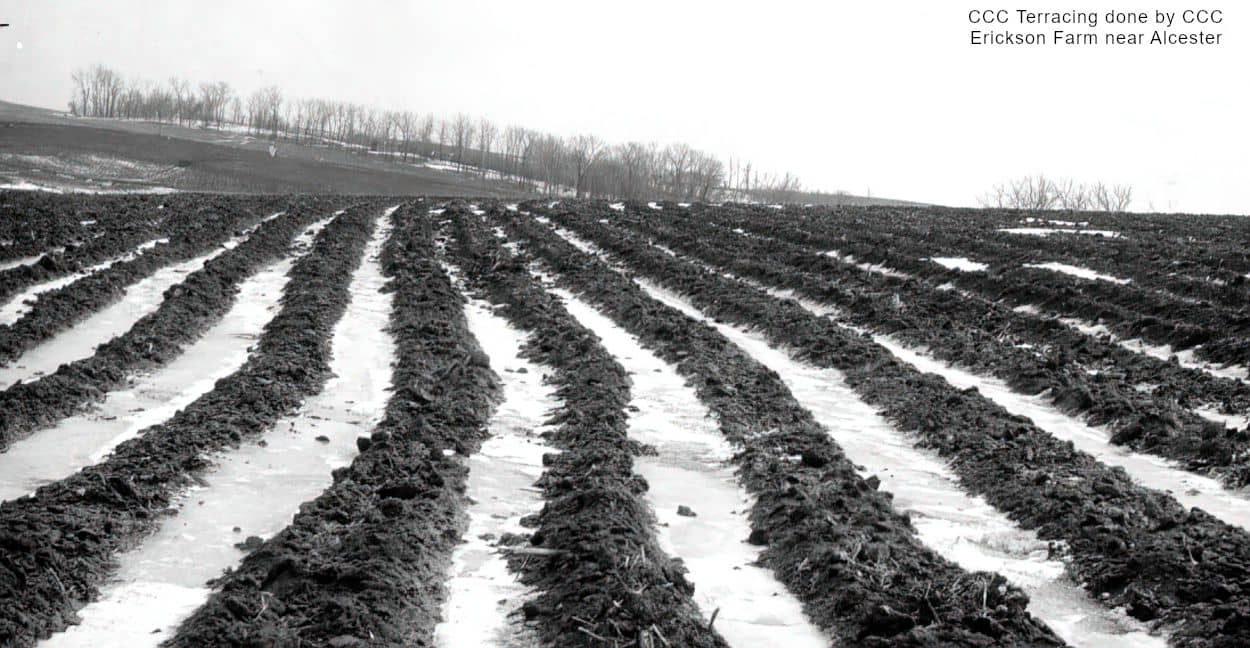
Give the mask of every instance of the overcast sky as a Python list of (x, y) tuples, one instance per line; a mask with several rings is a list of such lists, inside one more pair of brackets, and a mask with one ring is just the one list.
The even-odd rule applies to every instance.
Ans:
[[(470, 0), (324, 1), (0, 0), (0, 60), (0, 99), (65, 109), (73, 69), (103, 62), (130, 78), (224, 80), (243, 92), (274, 82), (289, 96), (320, 96), (445, 115), (461, 111), (560, 134), (592, 132), (610, 140), (683, 141), (714, 154), (749, 158), (760, 168), (797, 173), (806, 187), (968, 206), (993, 183), (1033, 172), (1133, 185), (1136, 208), (1250, 214), (1250, 161), (1248, 12), (1229, 0), (1201, 5), (1224, 10), (1223, 44), (1215, 47), (988, 47), (969, 44), (968, 10), (978, 3), (919, 0), (868, 3), (641, 0), (625, 3)], [(1081, 9), (1138, 8), (1142, 2), (1080, 5)], [(1036, 8), (1070, 9), (1075, 3), (1037, 1)], [(1199, 5), (1177, 1), (1173, 11)], [(1118, 30), (1150, 33), (1154, 26)], [(1013, 10), (1019, 5), (979, 4)]]

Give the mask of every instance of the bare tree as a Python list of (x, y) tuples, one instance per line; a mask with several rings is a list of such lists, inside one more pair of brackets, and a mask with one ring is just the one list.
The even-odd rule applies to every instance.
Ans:
[(475, 130), (473, 122), (467, 114), (458, 113), (451, 123), (451, 135), (455, 147), (457, 164), (463, 171), (464, 165), (464, 155), (466, 150), (471, 144)]
[(995, 184), (991, 190), (978, 198), (981, 206), (1033, 210), (1062, 209), (1078, 211), (1089, 210), (1124, 211), (1132, 201), (1132, 188), (1126, 185), (1117, 185), (1110, 187), (1101, 182), (1089, 185), (1065, 178), (1053, 180), (1040, 173), (1034, 176), (1028, 176), (1004, 183)]
[(498, 128), (491, 122), (484, 117), (480, 119), (478, 127), (478, 146), (480, 153), (480, 160), (479, 165), (482, 177), (485, 178), (487, 174), (487, 159), (490, 154), (498, 133)]
[(604, 150), (604, 142), (593, 135), (577, 135), (569, 141), (567, 149), (569, 161), (572, 165), (574, 190), (577, 197), (582, 197), (585, 187), (585, 181), (589, 170), (599, 159), (601, 154)]
[(1116, 185), (1109, 187), (1099, 181), (1091, 190), (1091, 201), (1093, 206), (1099, 210), (1111, 212), (1121, 212), (1126, 210), (1132, 201), (1132, 188), (1127, 185)]

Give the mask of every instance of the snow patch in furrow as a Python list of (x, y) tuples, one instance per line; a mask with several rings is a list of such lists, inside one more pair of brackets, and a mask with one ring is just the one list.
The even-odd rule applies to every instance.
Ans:
[[(159, 308), (165, 291), (185, 279), (187, 275), (199, 269), (209, 260), (230, 249), (224, 245), (214, 251), (187, 261), (160, 269), (152, 275), (128, 287), (119, 301), (101, 310), (68, 329), (23, 354), (8, 367), (0, 368), (0, 388), (7, 387), (18, 381), (28, 381), (53, 372), (62, 365), (91, 355), (96, 346), (124, 333), (145, 316)], [(305, 252), (318, 231), (332, 220), (332, 216), (312, 224), (296, 237), (293, 249)], [(236, 244), (244, 239), (245, 235), (235, 238)]]
[(105, 262), (91, 266), (75, 273), (30, 286), (16, 296), (0, 309), (0, 325), (12, 325), (32, 309), (33, 301), (39, 294), (61, 288), (83, 278), (107, 268), (116, 263), (120, 263), (132, 260), (144, 252), (160, 243), (167, 243), (169, 239), (163, 238), (146, 242), (138, 246), (135, 250)]
[(1096, 324), (1076, 318), (1060, 318), (1060, 322), (1085, 334), (1094, 337), (1106, 336), (1122, 347), (1131, 351), (1168, 361), (1174, 356), (1182, 367), (1200, 370), (1215, 377), (1232, 379), (1250, 383), (1250, 368), (1234, 364), (1219, 365), (1200, 360), (1196, 357), (1195, 348), (1176, 351), (1169, 345), (1153, 345), (1139, 338), (1124, 340), (1115, 334), (1103, 324)]
[(998, 229), (997, 231), (1005, 233), (1024, 235), (1032, 235), (1045, 236), (1056, 233), (1083, 234), (1101, 236), (1109, 238), (1118, 238), (1122, 236), (1120, 232), (1108, 230), (1076, 229), (1060, 228), (1052, 228), (1026, 227), (1024, 228), (1010, 228)]
[[(603, 344), (632, 375), (632, 403), (639, 411), (630, 415), (629, 435), (634, 440), (653, 445), (660, 453), (655, 457), (642, 456), (635, 459), (635, 469), (651, 486), (646, 495), (656, 514), (658, 542), (667, 553), (683, 560), (695, 585), (694, 600), (707, 620), (719, 608), (714, 627), (731, 646), (827, 646), (829, 640), (803, 613), (801, 603), (766, 569), (756, 565), (761, 549), (745, 542), (751, 531), (747, 519), (754, 499), (738, 485), (729, 462), (734, 449), (724, 440), (713, 417), (674, 368), (642, 347), (637, 339), (582, 300), (561, 289), (552, 289), (565, 303), (569, 313), (601, 338)], [(678, 506), (690, 506), (695, 517), (678, 515)]]
[[(939, 375), (959, 390), (974, 387), (985, 397), (1012, 413), (1028, 418), (1042, 430), (1061, 440), (1071, 441), (1076, 448), (1111, 466), (1120, 466), (1137, 482), (1147, 487), (1166, 491), (1185, 507), (1198, 507), (1230, 524), (1250, 530), (1250, 490), (1228, 490), (1216, 480), (1187, 471), (1167, 459), (1140, 453), (1110, 443), (1111, 433), (1105, 426), (1091, 426), (1059, 410), (1048, 401), (1046, 392), (1035, 396), (1019, 395), (998, 378), (978, 376), (932, 357), (924, 351), (909, 347), (890, 336), (869, 333), (874, 340), (897, 358), (921, 371)], [(795, 296), (787, 291), (770, 291), (776, 296), (793, 299), (812, 313), (831, 318), (840, 326), (861, 334), (869, 331), (840, 321), (838, 309)], [(1247, 422), (1245, 418), (1220, 414), (1210, 409), (1195, 410), (1199, 415), (1237, 427)]]
[(983, 395), (1014, 414), (1027, 417), (1041, 429), (1062, 440), (1071, 441), (1077, 449), (1093, 456), (1104, 464), (1123, 467), (1133, 479), (1144, 486), (1168, 492), (1184, 506), (1199, 508), (1230, 524), (1250, 530), (1250, 500), (1245, 492), (1225, 489), (1218, 481), (1183, 470), (1167, 459), (1138, 453), (1110, 443), (1111, 434), (1104, 426), (1092, 427), (1058, 410), (1046, 400), (1046, 394), (1027, 396), (1015, 393), (1002, 380), (975, 375), (933, 358), (921, 351), (909, 348), (887, 336), (873, 335), (874, 340), (898, 358), (922, 371), (937, 374), (959, 389), (974, 387)]
[(22, 266), (34, 264), (43, 258), (44, 254), (32, 255), (34, 256), (23, 257), (7, 261), (0, 262), (0, 271), (5, 271)]
[(829, 250), (822, 253), (823, 256), (835, 259), (854, 266), (866, 272), (881, 274), (887, 276), (901, 278), (910, 278), (910, 275), (888, 267), (883, 264), (871, 264), (858, 262), (853, 255), (848, 254), (844, 254), (837, 250)]
[(987, 270), (989, 266), (986, 263), (976, 262), (964, 257), (931, 257), (926, 259), (949, 269), (954, 269), (966, 272), (983, 271)]
[(233, 372), (246, 360), (250, 348), (276, 310), (293, 260), (285, 258), (242, 282), (235, 304), (222, 319), (174, 360), (155, 372), (134, 377), (127, 389), (110, 392), (104, 401), (86, 413), (71, 417), (14, 443), (7, 452), (0, 454), (0, 502), (35, 491), (38, 486), (67, 476), (83, 467), (97, 462), (120, 443), (137, 435), (139, 431), (163, 421), (211, 389), (217, 381)]
[(532, 630), (509, 617), (532, 594), (533, 589), (518, 582), (495, 544), (504, 533), (529, 533), (519, 524), (522, 517), (540, 511), (544, 503), (541, 491), (532, 485), (543, 474), (542, 454), (558, 450), (544, 444), (541, 434), (549, 413), (560, 406), (553, 387), (544, 383), (543, 376), (549, 369), (521, 357), (518, 353), (527, 336), (493, 313), (487, 303), (473, 299), (464, 307), (469, 328), (489, 358), (492, 370), (501, 378), (504, 400), (488, 423), (491, 437), (468, 459), (469, 471), (466, 494), (473, 502), (468, 508), (469, 524), (463, 541), (453, 552), (442, 622), (435, 627), (434, 644), (441, 648), (475, 648), (481, 646), (520, 648), (540, 645)]
[(1127, 279), (1123, 279), (1078, 266), (1054, 262), (1039, 264), (1025, 264), (1021, 267), (1049, 270), (1066, 274), (1089, 280), (1102, 280), (1122, 285), (1131, 282)]
[(761, 363), (778, 372), (799, 403), (810, 410), (852, 461), (865, 467), (864, 476), (875, 474), (881, 479), (882, 489), (893, 493), (895, 508), (909, 513), (921, 542), (968, 570), (997, 571), (1025, 590), (1030, 596), (1029, 612), (1042, 620), (1073, 646), (1166, 646), (1165, 639), (1148, 635), (1143, 625), (1119, 611), (1110, 611), (1088, 598), (1065, 574), (1063, 562), (1048, 559), (1048, 546), (1034, 532), (1023, 530), (979, 497), (964, 494), (945, 462), (937, 454), (915, 448), (913, 440), (893, 427), (848, 387), (841, 373), (800, 362), (770, 345), (764, 336), (709, 319), (685, 299), (646, 280), (635, 279), (652, 297), (712, 326)]
[[(169, 637), (180, 622), (206, 600), (210, 592), (204, 583), (240, 560), (242, 554), (234, 545), (249, 536), (270, 537), (288, 524), (301, 503), (313, 499), (332, 482), (331, 470), (348, 465), (357, 453), (355, 438), (368, 433), (383, 415), (390, 385), (394, 343), (388, 331), (391, 295), (381, 290), (386, 282), (378, 257), (391, 227), (380, 223), (350, 284), (351, 303), (334, 330), (331, 345), (331, 376), (321, 393), (308, 399), (294, 416), (278, 421), (263, 437), (267, 446), (252, 443), (218, 457), (213, 470), (202, 477), (206, 485), (192, 487), (179, 498), (180, 511), (135, 549), (119, 556), (119, 570), (102, 592), (100, 600), (79, 610), (82, 622), (40, 644), (48, 648), (99, 646), (155, 646)], [(323, 435), (329, 442), (313, 439)]]

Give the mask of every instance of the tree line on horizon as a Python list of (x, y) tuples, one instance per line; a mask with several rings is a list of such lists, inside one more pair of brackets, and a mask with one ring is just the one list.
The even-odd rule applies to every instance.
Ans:
[(438, 160), (454, 165), (458, 170), (515, 184), (519, 189), (550, 194), (571, 189), (577, 196), (630, 200), (660, 199), (694, 201), (732, 200), (776, 203), (795, 202), (807, 195), (796, 175), (763, 173), (747, 161), (730, 159), (728, 163), (683, 143), (630, 142), (613, 145), (590, 133), (564, 137), (515, 125), (501, 126), (486, 118), (460, 113), (449, 118), (410, 111), (381, 110), (371, 106), (324, 98), (287, 98), (275, 84), (261, 88), (244, 97), (223, 81), (194, 84), (174, 76), (162, 83), (128, 79), (102, 64), (72, 72), (73, 92), (68, 111), (75, 116), (137, 120), (220, 129), (244, 129), (255, 136), (289, 140), (296, 143), (336, 146), (362, 153), (388, 155), (405, 162), (414, 159)]

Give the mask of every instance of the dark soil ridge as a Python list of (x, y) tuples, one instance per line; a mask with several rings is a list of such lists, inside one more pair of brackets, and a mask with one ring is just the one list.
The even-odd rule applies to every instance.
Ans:
[(591, 302), (690, 380), (700, 398), (716, 415), (723, 434), (740, 449), (735, 459), (741, 481), (757, 499), (751, 515), (753, 543), (767, 546), (760, 560), (802, 601), (811, 619), (835, 636), (839, 645), (890, 646), (1057, 646), (1064, 642), (1025, 610), (1029, 597), (997, 573), (968, 572), (920, 544), (907, 516), (893, 511), (890, 494), (876, 490), (877, 481), (860, 477), (853, 464), (808, 411), (797, 402), (775, 372), (765, 368), (714, 329), (654, 300), (631, 281), (530, 221), (512, 220), (505, 227), (559, 273), (557, 280)]
[(13, 261), (21, 258), (42, 255), (50, 250), (80, 241), (84, 233), (80, 218), (76, 218), (77, 201), (71, 202), (75, 197), (30, 191), (10, 190), (0, 190), (0, 261)]
[[(465, 321), (462, 298), (434, 258), (432, 227), (421, 200), (392, 214), (394, 226), (383, 253), (383, 266), (394, 301), (389, 323), (398, 350), (385, 417), (358, 445), (362, 450), (349, 467), (334, 470), (334, 483), (315, 499), (302, 505), (291, 524), (246, 557), (239, 566), (215, 582), (219, 590), (183, 624), (167, 646), (219, 646), (378, 645), (433, 646), (433, 629), (440, 620), (451, 553), (462, 535), (466, 467), (462, 459), (484, 441), (489, 417), (500, 397), (497, 380)], [(457, 449), (457, 457), (444, 456), (446, 448)]]
[(39, 294), (29, 311), (12, 325), (0, 326), (0, 367), (17, 359), (26, 351), (80, 322), (91, 314), (121, 299), (128, 287), (148, 277), (167, 266), (188, 261), (218, 248), (234, 234), (244, 235), (243, 228), (257, 223), (261, 217), (254, 208), (267, 205), (270, 201), (234, 201), (227, 211), (203, 211), (190, 218), (170, 219), (162, 229), (169, 243), (159, 243), (129, 261), (120, 261), (62, 287)]
[(682, 646), (707, 648), (727, 646), (723, 639), (701, 617), (692, 597), (695, 587), (686, 579), (684, 566), (661, 550), (654, 533), (654, 516), (644, 496), (649, 484), (633, 471), (633, 456), (643, 449), (628, 438), (626, 406), (630, 403), (630, 377), (591, 331), (577, 323), (556, 298), (539, 286), (520, 260), (504, 249), (478, 217), (454, 203), (444, 215), (455, 219), (455, 255), (471, 286), (481, 291), (513, 325), (532, 334), (522, 350), (523, 355), (554, 370), (548, 380), (556, 385), (563, 406), (548, 423), (559, 426), (544, 435), (562, 452), (544, 455), (545, 472), (536, 484), (543, 489), (546, 502), (541, 512), (526, 519), (535, 529), (528, 544), (554, 554), (515, 556), (509, 566), (538, 593), (524, 604), (523, 613), (547, 645), (570, 647)]
[[(1088, 280), (1047, 270), (1015, 267), (1014, 262), (1028, 262), (1029, 258), (1008, 260), (977, 248), (945, 250), (954, 256), (967, 256), (992, 265), (988, 273), (961, 273), (945, 270), (949, 282), (981, 292), (991, 299), (1007, 299), (1012, 306), (1045, 304), (1049, 308), (1061, 307), (1088, 320), (1102, 321), (1124, 339), (1141, 338), (1155, 344), (1167, 344), (1178, 350), (1193, 349), (1197, 357), (1212, 363), (1250, 365), (1250, 302), (1239, 297), (1248, 281), (1239, 274), (1228, 278), (1228, 286), (1198, 298), (1164, 294), (1131, 284), (1119, 285), (1097, 280)], [(784, 239), (792, 243), (838, 249), (868, 263), (883, 263), (897, 269), (927, 276), (940, 271), (922, 268), (921, 257), (938, 256), (926, 241), (943, 237), (937, 226), (881, 240), (872, 228), (889, 227), (879, 220), (850, 223), (843, 227), (804, 221), (804, 229), (778, 222), (776, 213), (765, 220), (741, 219), (741, 226), (758, 235)], [(1089, 258), (1065, 258), (1077, 265), (1089, 266), (1108, 252), (1088, 249)], [(1160, 265), (1144, 254), (1128, 257), (1138, 264)], [(1119, 267), (1118, 272), (1126, 277), (1140, 274)], [(1007, 235), (983, 232), (974, 236), (990, 237)], [(915, 236), (924, 236), (925, 245), (914, 241)], [(1171, 253), (1182, 256), (1192, 248)], [(901, 249), (915, 252), (910, 256), (897, 251)], [(1083, 241), (1063, 241), (1075, 246)]]
[[(645, 217), (633, 227), (699, 260), (771, 286), (790, 289), (807, 298), (837, 305), (848, 322), (895, 336), (913, 346), (923, 347), (936, 357), (979, 374), (999, 376), (1016, 392), (1028, 395), (1043, 394), (1061, 411), (1084, 418), (1090, 425), (1112, 425), (1111, 442), (1180, 462), (1188, 470), (1217, 477), (1234, 489), (1250, 483), (1250, 453), (1245, 452), (1250, 431), (1227, 429), (1194, 413), (1191, 407), (1218, 397), (1226, 409), (1244, 412), (1250, 399), (1250, 386), (1239, 381), (1222, 379), (1172, 365), (1150, 361), (1111, 343), (1097, 341), (1053, 320), (1040, 320), (991, 302), (981, 302), (913, 280), (864, 273), (850, 265), (777, 241), (749, 239), (720, 232), (725, 228), (671, 227)], [(1142, 381), (1160, 385), (1148, 394), (1136, 388)], [(1026, 343), (1044, 348), (1045, 353), (1021, 345)], [(1101, 369), (1097, 376), (1085, 371), (1092, 366)]]
[[(1205, 301), (1240, 309), (1250, 297), (1250, 282), (1243, 276), (1250, 271), (1250, 228), (1243, 217), (1205, 217), (1193, 215), (1154, 215), (939, 208), (927, 210), (805, 209), (787, 208), (779, 214), (805, 231), (839, 235), (851, 232), (874, 247), (915, 249), (915, 260), (932, 256), (984, 256), (1000, 262), (1027, 263), (1065, 261), (1105, 273), (1133, 279), (1140, 286), (1169, 293), (1180, 300)], [(1044, 221), (1089, 222), (1078, 229), (1121, 231), (1122, 238), (1083, 235), (1035, 236), (998, 232), (1000, 228), (1031, 227), (1046, 229), (1073, 227)], [(775, 218), (779, 213), (754, 207), (737, 206), (723, 211), (736, 215)], [(692, 206), (690, 212), (701, 211), (700, 206)]]
[[(1244, 276), (1250, 269), (1250, 256), (1245, 245), (1233, 243), (1238, 223), (1242, 239), (1250, 233), (1243, 218), (1229, 219), (1229, 228), (1209, 229), (1189, 218), (1175, 217), (1160, 220), (1155, 228), (1140, 228), (1122, 238), (1107, 238), (1099, 236), (1025, 236), (995, 231), (999, 227), (1039, 226), (1039, 223), (1024, 223), (1022, 217), (990, 228), (967, 227), (967, 216), (956, 212), (943, 219), (941, 227), (916, 227), (926, 215), (915, 213), (897, 213), (888, 227), (864, 231), (875, 238), (880, 233), (889, 237), (875, 242), (891, 247), (890, 242), (922, 235), (925, 243), (953, 256), (984, 255), (1001, 262), (1012, 261), (1017, 264), (1059, 261), (1130, 279), (1143, 288), (1160, 291), (1185, 301), (1207, 302), (1238, 310), (1250, 300), (1250, 284)], [(1078, 221), (1089, 220), (1084, 214), (1057, 215), (1033, 212), (1031, 217)], [(1092, 229), (1118, 229), (1116, 223)], [(938, 256), (929, 251), (916, 257)]]
[[(1111, 320), (1124, 322), (1117, 334), (1124, 339), (1140, 338), (1139, 331), (1152, 327), (1189, 326), (1184, 321), (1162, 322), (1084, 295), (1089, 282), (1062, 273), (1014, 267), (1028, 259), (1008, 262), (981, 257), (974, 259), (991, 265), (986, 272), (966, 272), (946, 268), (921, 258), (933, 250), (926, 247), (929, 232), (925, 230), (926, 242), (913, 247), (911, 241), (890, 239), (883, 243), (860, 241), (861, 232), (816, 236), (794, 224), (773, 219), (766, 224), (735, 216), (720, 218), (707, 211), (699, 215), (717, 220), (720, 224), (745, 228), (769, 245), (775, 243), (777, 252), (804, 269), (841, 266), (828, 260), (798, 262), (804, 255), (819, 256), (821, 251), (836, 248), (865, 263), (878, 264), (913, 275), (917, 282), (930, 287), (951, 284), (985, 300), (977, 304), (993, 312), (997, 319), (1008, 319), (1011, 330), (1025, 329), (1055, 337), (1056, 343), (1073, 350), (1087, 366), (1095, 366), (1109, 357), (1124, 368), (1128, 382), (1151, 382), (1145, 375), (1162, 375), (1191, 383), (1177, 398), (1226, 406), (1226, 413), (1238, 413), (1250, 406), (1250, 386), (1241, 381), (1217, 377), (1197, 369), (1182, 368), (1176, 363), (1128, 350), (1101, 336), (1094, 339), (1059, 322), (1037, 323), (1048, 316), (1008, 312), (1010, 307), (1030, 305), (1049, 310), (1051, 316), (1078, 318), (1099, 323)], [(890, 288), (900, 280), (882, 277), (873, 282), (882, 290)], [(1140, 371), (1142, 380), (1131, 378)]]
[(279, 418), (294, 412), (305, 398), (319, 391), (328, 376), (329, 337), (348, 300), (348, 284), (371, 232), (376, 210), (357, 206), (335, 219), (318, 235), (312, 251), (293, 266), (279, 313), (270, 321), (245, 365), (166, 421), (117, 446), (108, 458), (71, 476), (39, 488), (34, 495), (0, 503), (0, 601), (0, 646), (25, 647), (75, 622), (77, 609), (100, 595), (98, 589), (113, 570), (117, 554), (135, 546), (158, 527), (162, 517), (176, 517), (178, 496), (197, 474), (210, 468), (213, 454), (259, 436)]
[(295, 235), (326, 214), (338, 202), (313, 199), (295, 199), (284, 215), (264, 224), (239, 246), (218, 256), (167, 290), (158, 309), (139, 320), (129, 331), (97, 347), (92, 356), (64, 364), (54, 373), (29, 382), (15, 384), (0, 392), (0, 451), (6, 450), (12, 443), (79, 411), (88, 403), (103, 399), (107, 392), (123, 387), (130, 376), (137, 372), (166, 364), (180, 354), (185, 346), (197, 339), (232, 307), (241, 281), (287, 254)]
[[(192, 220), (195, 202), (173, 208), (172, 203), (161, 209), (166, 202), (126, 200), (96, 201), (82, 199), (68, 204), (53, 218), (64, 221), (68, 232), (62, 237), (64, 250), (60, 252), (52, 251), (52, 244), (44, 248), (42, 257), (36, 262), (0, 272), (0, 302), (6, 302), (31, 285), (70, 275), (92, 265), (104, 262), (124, 254), (141, 244), (173, 234)], [(27, 214), (12, 214), (11, 218), (20, 224), (40, 218)], [(45, 229), (36, 222), (29, 224), (34, 232)], [(83, 226), (81, 220), (96, 220), (94, 224)]]
[(813, 315), (791, 300), (784, 300), (649, 248), (643, 240), (587, 218), (532, 205), (527, 209), (552, 214), (554, 219), (614, 253), (636, 271), (686, 295), (707, 313), (762, 332), (775, 344), (794, 350), (803, 360), (842, 371), (851, 387), (903, 430), (916, 434), (920, 446), (933, 448), (946, 458), (964, 486), (1045, 539), (1065, 542), (1069, 572), (1097, 600), (1169, 630), (1172, 645), (1190, 648), (1250, 645), (1250, 535), (1196, 508), (1187, 511), (1168, 495), (1134, 484), (1123, 470), (1108, 467), (987, 400), (974, 390), (957, 390), (935, 375), (919, 373), (864, 336), (855, 336), (828, 319)]

